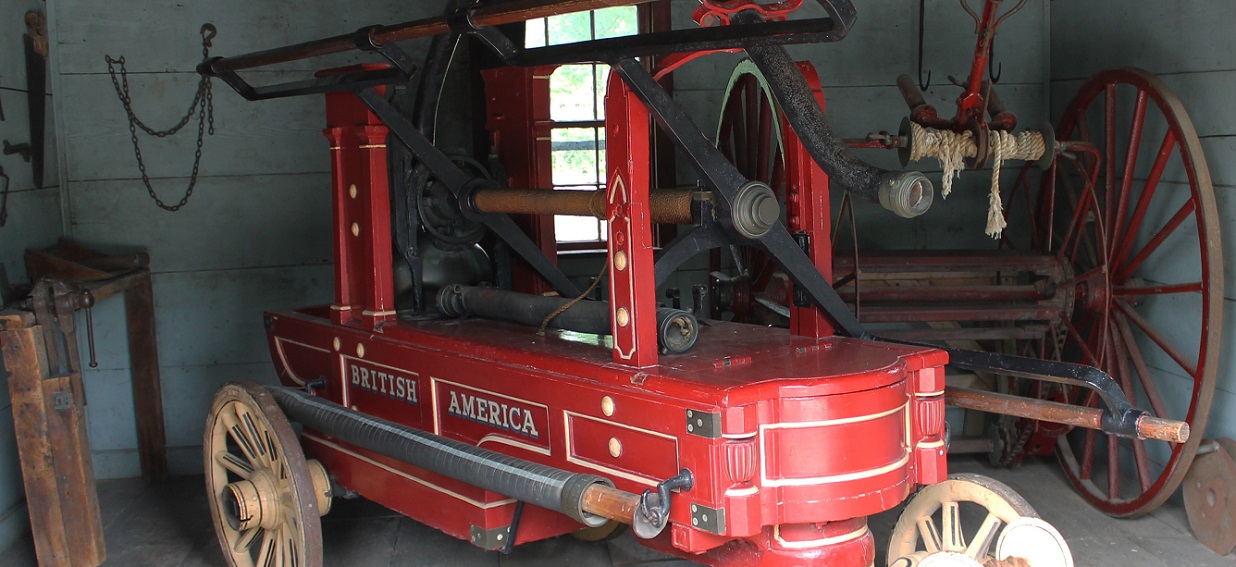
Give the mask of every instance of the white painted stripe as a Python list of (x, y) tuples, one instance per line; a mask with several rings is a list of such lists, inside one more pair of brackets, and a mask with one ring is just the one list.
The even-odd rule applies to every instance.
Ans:
[(900, 459), (886, 465), (876, 468), (830, 476), (775, 479), (762, 478), (762, 483), (764, 487), (779, 486), (809, 486), (825, 484), (830, 484), (878, 476), (905, 466), (909, 462), (910, 455), (907, 451)]
[(549, 449), (522, 442), (497, 434), (487, 434), (478, 441), (477, 445), (480, 446), (488, 442), (510, 446), (541, 454), (548, 456), (552, 454)]
[(837, 536), (813, 540), (795, 541), (787, 541), (782, 538), (780, 532), (780, 525), (774, 526), (774, 538), (782, 549), (807, 549), (835, 545), (855, 540), (866, 536), (870, 531), (865, 523), (863, 527), (850, 533)]
[(793, 422), (763, 425), (759, 426), (759, 436), (761, 448), (760, 471), (761, 485), (766, 487), (783, 486), (806, 486), (835, 483), (876, 476), (889, 472), (903, 466), (908, 462), (910, 454), (907, 450), (899, 460), (887, 465), (872, 469), (822, 477), (771, 479), (768, 474), (766, 453), (769, 447), (765, 433), (771, 429), (793, 429), (831, 426), (865, 422), (893, 415), (899, 412), (904, 412), (905, 439), (902, 445), (903, 449), (912, 446), (910, 439), (910, 401), (903, 405), (886, 411), (867, 415), (811, 422)]
[(331, 352), (326, 349), (286, 339), (279, 337), (275, 337), (276, 351), (278, 355), (280, 363), (284, 370), (291, 380), (302, 386), (307, 382), (298, 376), (293, 370), (287, 357), (283, 347), (283, 343), (292, 344), (322, 352)]
[(827, 420), (808, 422), (789, 422), (764, 425), (760, 426), (761, 434), (764, 430), (777, 429), (790, 429), (823, 427), (871, 421), (894, 414), (900, 411), (908, 409), (909, 403), (879, 413)]
[(759, 488), (754, 485), (746, 488), (734, 488), (732, 487), (726, 490), (725, 494), (727, 497), (732, 496), (747, 496), (759, 493)]

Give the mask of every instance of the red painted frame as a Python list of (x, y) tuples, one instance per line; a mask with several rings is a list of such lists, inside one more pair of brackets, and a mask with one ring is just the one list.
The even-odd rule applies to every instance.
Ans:
[[(531, 328), (483, 320), (402, 321), (383, 314), (389, 304), (390, 237), (385, 152), (375, 151), (386, 130), (353, 94), (328, 94), (327, 133), (333, 154), (337, 294), (335, 305), (267, 314), (268, 344), (282, 383), (301, 388), (309, 379), (325, 379), (315, 394), (355, 410), (562, 469), (604, 475), (625, 491), (642, 492), (685, 467), (694, 473), (694, 488), (674, 494), (670, 528), (646, 545), (713, 565), (813, 565), (865, 567), (874, 561), (874, 542), (865, 517), (896, 506), (920, 485), (945, 479), (943, 351), (835, 337), (816, 308), (794, 308), (793, 331), (721, 322), (702, 328), (697, 346), (687, 354), (658, 357), (655, 333), (655, 289), (649, 215), (650, 157), (648, 110), (614, 77), (606, 97), (610, 284), (614, 338), (559, 331), (541, 337)], [(340, 485), (454, 536), (493, 546), (485, 534), (508, 527), (515, 507), (512, 500), (349, 445), (318, 431), (304, 432), (305, 451), (322, 461)], [(791, 227), (811, 235), (810, 256), (825, 273), (830, 270), (826, 179), (790, 134)], [(530, 506), (524, 511), (516, 543), (560, 535), (581, 527), (562, 514)]]

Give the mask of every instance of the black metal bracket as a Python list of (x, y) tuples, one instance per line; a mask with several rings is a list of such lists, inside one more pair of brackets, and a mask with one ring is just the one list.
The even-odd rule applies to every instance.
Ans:
[(676, 490), (690, 490), (694, 484), (694, 478), (690, 470), (683, 468), (678, 474), (659, 483), (655, 489), (648, 489), (642, 494), (633, 518), (632, 529), (639, 538), (647, 539), (656, 536), (668, 524), (671, 508), (671, 493)]
[(507, 536), (505, 544), (498, 550), (505, 555), (509, 555), (513, 551), (525, 503), (522, 501), (517, 501), (514, 508), (512, 519), (507, 531)]

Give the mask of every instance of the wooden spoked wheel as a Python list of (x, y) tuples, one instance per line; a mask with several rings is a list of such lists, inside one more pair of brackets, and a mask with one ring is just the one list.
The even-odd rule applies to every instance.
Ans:
[[(1106, 70), (1087, 81), (1067, 107), (1057, 132), (1066, 152), (1044, 177), (1032, 221), (1035, 248), (1058, 257), (1068, 270), (1075, 304), (1042, 348), (1040, 355), (1097, 366), (1117, 380), (1132, 403), (1158, 416), (1188, 422), (1194, 435), (1186, 444), (1120, 439), (1090, 430), (1074, 430), (1057, 437), (1055, 450), (1070, 481), (1090, 504), (1113, 516), (1130, 517), (1148, 513), (1167, 499), (1179, 486), (1202, 438), (1215, 387), (1222, 327), (1223, 275), (1220, 229), (1213, 187), (1198, 136), (1179, 99), (1158, 79), (1139, 69)], [(1065, 388), (1045, 391), (1045, 396), (1091, 407), (1100, 403), (1090, 391)]]
[[(785, 161), (781, 128), (781, 117), (766, 80), (752, 61), (744, 59), (734, 69), (725, 92), (715, 140), (721, 152), (746, 179), (767, 183), (783, 206), (786, 194)], [(736, 321), (753, 322), (756, 297), (783, 305), (788, 304), (788, 298), (767, 296), (766, 292), (778, 269), (776, 263), (761, 251), (750, 247), (732, 248), (735, 275), (723, 282), (727, 289), (714, 290), (713, 317), (720, 318), (723, 312), (732, 313)], [(709, 268), (717, 278), (720, 274), (720, 256), (714, 252)], [(784, 296), (783, 288), (775, 292)]]
[(1014, 529), (1022, 535), (1032, 530), (1036, 533), (1050, 533), (1049, 539), (1040, 543), (1039, 555), (1030, 562), (1030, 567), (1072, 567), (1072, 558), (1067, 546), (1055, 530), (1040, 520), (1031, 505), (1006, 485), (988, 477), (972, 474), (956, 474), (945, 481), (922, 489), (907, 504), (893, 529), (886, 558), (890, 567), (1003, 565), (994, 561), (1009, 557), (999, 549), (1005, 545), (1006, 530)]
[(321, 465), (315, 461), (306, 461), (294, 431), (270, 394), (263, 387), (250, 383), (227, 383), (216, 394), (205, 428), (204, 447), (206, 483), (213, 523), (226, 561), (230, 567), (322, 567), (322, 549), (320, 516), (328, 511), (330, 503), (329, 482)]

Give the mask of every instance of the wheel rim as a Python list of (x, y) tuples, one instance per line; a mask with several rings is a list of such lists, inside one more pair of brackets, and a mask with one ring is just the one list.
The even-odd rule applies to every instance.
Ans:
[(294, 432), (272, 397), (260, 385), (227, 383), (217, 392), (206, 425), (204, 444), (206, 483), (213, 523), (225, 558), (231, 567), (277, 566), (282, 567), (320, 567), (322, 563), (320, 516), (323, 502), (329, 505), (321, 486), (315, 487), (313, 469), (321, 466), (306, 460)]
[[(1059, 140), (1089, 143), (1094, 150), (1079, 149), (1072, 159), (1058, 159), (1044, 179), (1034, 220), (1035, 246), (1062, 259), (1072, 269), (1076, 298), (1075, 309), (1059, 328), (1056, 357), (1098, 366), (1118, 381), (1133, 404), (1157, 416), (1186, 421), (1196, 434), (1186, 443), (1122, 440), (1089, 430), (1074, 430), (1056, 439), (1056, 452), (1070, 481), (1090, 504), (1109, 514), (1125, 518), (1154, 510), (1178, 488), (1202, 438), (1215, 386), (1222, 324), (1223, 274), (1217, 209), (1213, 188), (1197, 134), (1180, 101), (1159, 80), (1139, 69), (1116, 69), (1100, 73), (1084, 84), (1067, 108), (1058, 131)], [(1094, 407), (1099, 401), (1089, 392), (1066, 390), (1045, 394)], [(1180, 313), (1196, 316), (1200, 327), (1179, 329)], [(1120, 477), (1121, 468), (1135, 471), (1134, 483)]]
[(891, 536), (887, 557), (892, 566), (932, 564), (934, 560), (941, 565), (964, 564), (963, 556), (981, 564), (991, 558), (1005, 527), (1027, 518), (1038, 518), (1032, 506), (1009, 487), (991, 478), (973, 474), (956, 474), (943, 482), (924, 488), (910, 500), (900, 516)]
[[(780, 115), (766, 80), (752, 61), (744, 59), (734, 69), (722, 99), (723, 103), (715, 139), (721, 152), (746, 179), (767, 183), (783, 207), (786, 193), (785, 163)], [(743, 247), (735, 253), (735, 260), (741, 267), (738, 278), (744, 278), (730, 293), (753, 296), (766, 294), (778, 269), (777, 264), (761, 251), (751, 247)], [(734, 313), (735, 320), (746, 321), (751, 318), (752, 298), (742, 297), (736, 300), (728, 311)], [(710, 270), (715, 272), (721, 267), (719, 254), (713, 253)], [(767, 298), (784, 305), (789, 301), (782, 297)], [(722, 311), (715, 309), (718, 303), (714, 302), (713, 318), (719, 318)]]

